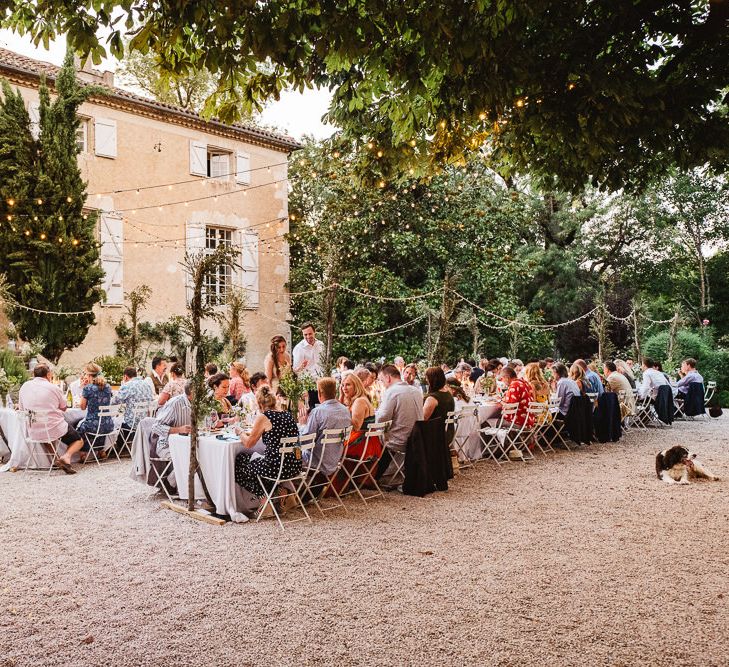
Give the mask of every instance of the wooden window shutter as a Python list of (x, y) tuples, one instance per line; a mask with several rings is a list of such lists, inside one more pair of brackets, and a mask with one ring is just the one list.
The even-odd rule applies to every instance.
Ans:
[(124, 240), (123, 219), (119, 217), (103, 211), (100, 215), (100, 227), (101, 261), (104, 273), (103, 286), (106, 295), (104, 305), (122, 305), (124, 300), (123, 287), (123, 247)]
[(108, 119), (96, 118), (94, 122), (95, 130), (95, 154), (102, 157), (117, 158), (117, 128), (116, 121)]
[(207, 144), (199, 141), (191, 140), (190, 143), (190, 172), (192, 175), (203, 176), (207, 176)]
[(236, 183), (248, 185), (251, 183), (250, 160), (250, 154), (238, 151), (236, 154)]

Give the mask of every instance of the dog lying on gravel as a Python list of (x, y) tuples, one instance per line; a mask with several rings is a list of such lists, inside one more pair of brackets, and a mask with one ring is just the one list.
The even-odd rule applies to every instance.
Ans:
[(705, 468), (701, 462), (697, 460), (696, 455), (683, 446), (675, 446), (656, 454), (656, 472), (658, 479), (671, 484), (689, 484), (689, 478), (697, 479), (702, 478), (718, 482), (718, 477)]

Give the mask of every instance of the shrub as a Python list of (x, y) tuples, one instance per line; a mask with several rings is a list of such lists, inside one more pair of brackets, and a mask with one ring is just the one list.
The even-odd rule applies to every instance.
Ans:
[(92, 361), (101, 367), (105, 378), (111, 384), (120, 384), (123, 378), (123, 371), (127, 366), (135, 364), (129, 362), (126, 358), (120, 356), (110, 355), (97, 357)]

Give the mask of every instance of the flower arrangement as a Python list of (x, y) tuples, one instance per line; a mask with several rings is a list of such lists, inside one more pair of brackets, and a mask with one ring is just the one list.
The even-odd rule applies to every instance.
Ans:
[(23, 382), (23, 378), (12, 375), (8, 375), (4, 368), (0, 368), (0, 394), (7, 394), (17, 387)]
[(316, 382), (307, 374), (302, 374), (298, 375), (288, 366), (282, 373), (279, 379), (279, 390), (283, 393), (285, 397), (291, 400), (298, 400), (309, 391), (316, 388)]

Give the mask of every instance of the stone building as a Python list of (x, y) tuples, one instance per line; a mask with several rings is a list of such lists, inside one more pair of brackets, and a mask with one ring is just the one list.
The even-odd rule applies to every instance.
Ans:
[[(250, 126), (207, 121), (195, 113), (153, 101), (114, 86), (113, 74), (85, 67), (77, 72), (80, 79), (106, 87), (106, 92), (84, 103), (79, 112), (82, 123), (78, 133), (79, 164), (88, 192), (87, 207), (99, 211), (99, 229), (106, 301), (95, 308), (97, 322), (81, 346), (64, 354), (61, 365), (76, 367), (101, 354), (114, 354), (115, 326), (124, 313), (124, 294), (144, 283), (152, 288), (151, 303), (141, 316), (146, 321), (159, 322), (186, 311), (186, 275), (180, 264), (187, 249), (212, 248), (221, 243), (233, 244), (240, 252), (240, 269), (229, 273), (222, 269), (208, 280), (207, 291), (210, 298), (221, 300), (228, 289), (244, 290), (248, 307), (244, 325), (248, 341), (247, 359), (249, 367), (260, 370), (272, 335), (280, 333), (288, 337), (288, 327), (283, 323), (290, 309), (285, 287), (288, 280), (288, 252), (282, 235), (288, 231), (287, 156), (299, 146), (290, 138)], [(41, 73), (45, 75), (51, 88), (59, 68), (0, 48), (0, 76), (19, 88), (28, 105), (32, 123), (38, 121), (38, 91)]]

